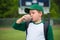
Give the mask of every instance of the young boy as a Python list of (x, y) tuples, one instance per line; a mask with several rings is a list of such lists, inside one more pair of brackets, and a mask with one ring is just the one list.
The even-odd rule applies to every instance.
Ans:
[[(48, 27), (48, 31), (46, 36), (48, 37), (45, 37), (44, 32), (44, 23), (42, 19), (42, 16), (44, 12), (43, 11), (43, 7), (38, 5), (39, 4), (35, 4), (31, 6), (29, 7), (31, 8), (25, 8), (25, 13), (26, 11), (27, 15), (25, 15), (17, 20), (13, 26), (14, 28), (18, 30), (25, 31), (27, 29), (27, 33), (26, 40), (53, 40), (52, 29), (50, 25)], [(26, 22), (27, 22), (30, 21), (32, 22), (29, 22), (28, 27), (29, 28), (26, 28)]]

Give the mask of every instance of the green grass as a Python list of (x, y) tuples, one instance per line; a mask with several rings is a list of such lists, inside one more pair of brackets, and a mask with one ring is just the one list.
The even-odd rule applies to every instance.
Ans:
[[(26, 38), (25, 33), (25, 32), (20, 31), (12, 29), (8, 29), (10, 30), (0, 30), (0, 40), (25, 40), (25, 36)], [(60, 40), (60, 27), (53, 27), (54, 40)]]
[(60, 40), (60, 27), (53, 27), (53, 30), (54, 40)]
[(18, 31), (14, 30), (0, 30), (0, 40), (25, 40), (25, 32)]

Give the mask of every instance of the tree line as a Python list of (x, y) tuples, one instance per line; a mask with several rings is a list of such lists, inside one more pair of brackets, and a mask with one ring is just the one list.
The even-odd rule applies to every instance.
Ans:
[[(18, 13), (19, 1), (20, 0), (0, 0), (0, 18), (17, 18), (23, 15), (19, 14)], [(51, 18), (59, 18), (60, 16), (60, 0), (50, 0), (50, 14)]]

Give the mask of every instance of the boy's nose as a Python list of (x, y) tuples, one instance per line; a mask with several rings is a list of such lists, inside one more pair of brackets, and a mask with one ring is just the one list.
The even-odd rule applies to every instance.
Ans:
[(32, 18), (33, 16), (33, 14), (29, 14), (31, 15)]

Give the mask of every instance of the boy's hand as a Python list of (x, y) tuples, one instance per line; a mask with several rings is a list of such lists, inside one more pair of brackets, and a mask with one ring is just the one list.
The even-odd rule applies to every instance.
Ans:
[(30, 21), (31, 20), (31, 16), (28, 14), (26, 15), (25, 15), (17, 20), (16, 23), (18, 23), (18, 24), (22, 22), (23, 21)]
[(26, 15), (23, 16), (23, 17), (25, 21), (30, 21), (32, 17), (28, 14)]

